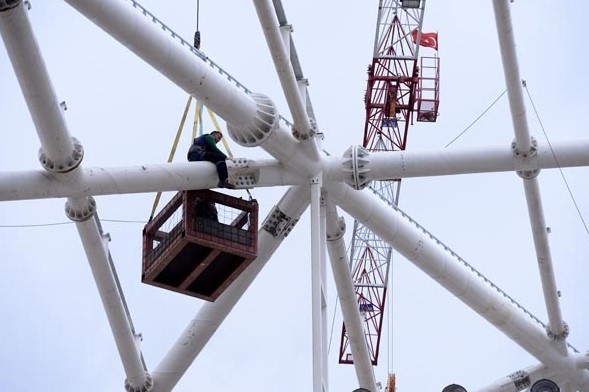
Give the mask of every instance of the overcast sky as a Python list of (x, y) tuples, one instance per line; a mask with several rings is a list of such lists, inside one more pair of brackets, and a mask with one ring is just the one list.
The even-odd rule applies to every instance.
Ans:
[[(0, 321), (0, 391), (12, 392), (85, 390), (93, 392), (122, 391), (125, 375), (76, 228), (64, 215), (64, 199), (0, 203)], [(85, 146), (84, 167), (113, 167), (165, 162), (188, 95), (66, 4), (57, 0), (32, 1), (30, 18), (59, 100), (67, 101), (66, 118), (70, 133)], [(310, 255), (309, 219), (307, 212), (216, 333), (177, 386), (176, 391), (241, 391), (295, 392), (312, 390)], [(399, 392), (436, 391), (453, 382), (473, 391), (508, 374), (538, 363), (535, 359), (405, 259), (395, 253), (387, 319), (376, 376), (384, 385), (388, 372), (395, 372)], [(402, 180), (401, 208), (543, 321), (547, 320), (522, 184), (515, 172)], [(294, 38), (320, 128), (325, 134), (324, 149), (339, 156), (351, 145), (362, 144), (367, 64), (371, 61), (378, 1), (283, 1), (286, 13), (294, 28)], [(540, 141), (587, 139), (588, 60), (584, 28), (589, 7), (586, 2), (516, 1), (511, 6), (520, 70), (541, 120), (542, 128), (524, 89), (531, 134)], [(433, 124), (417, 124), (410, 129), (408, 149), (442, 149), (469, 126), (504, 90), (505, 86), (491, 1), (428, 1), (423, 31), (438, 31), (441, 62), (440, 118)], [(137, 330), (144, 335), (142, 350), (150, 371), (154, 369), (202, 304), (201, 300), (141, 284), (141, 231), (150, 213), (154, 194), (96, 196), (98, 212), (111, 236), (110, 248)], [(589, 236), (570, 193), (587, 223), (589, 219), (589, 168), (542, 171), (539, 178), (556, 277), (564, 319), (570, 327), (569, 342), (584, 353), (589, 347), (589, 316), (587, 312), (589, 264)], [(270, 95), (283, 115), (290, 119), (252, 2), (200, 1), (202, 50), (252, 91)], [(5, 50), (0, 48), (0, 171), (38, 170), (39, 141)], [(510, 144), (514, 134), (505, 96), (448, 149)], [(159, 1), (145, 0), (140, 2), (190, 43), (196, 26), (196, 0)], [(346, 392), (357, 388), (353, 366), (337, 364), (341, 319), (332, 282), (329, 278), (329, 318), (335, 317), (329, 364), (330, 392)], [(260, 222), (284, 194), (284, 188), (251, 191), (260, 203)], [(261, 149), (245, 149), (231, 142), (235, 155), (253, 158), (268, 157)], [(181, 141), (186, 149), (190, 142), (188, 127)], [(349, 239), (354, 220), (346, 216)], [(179, 148), (178, 160), (185, 160), (185, 148)]]

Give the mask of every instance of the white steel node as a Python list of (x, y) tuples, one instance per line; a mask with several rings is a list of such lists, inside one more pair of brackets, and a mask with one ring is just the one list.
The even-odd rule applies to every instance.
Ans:
[(370, 173), (370, 152), (364, 147), (355, 145), (348, 148), (344, 153), (342, 161), (343, 169), (347, 174), (346, 179), (346, 183), (355, 189), (358, 190), (364, 189), (372, 180)]
[(73, 221), (78, 222), (82, 222), (87, 220), (93, 216), (96, 211), (96, 202), (94, 198), (90, 196), (86, 198), (80, 199), (72, 199), (68, 200), (65, 204), (65, 212), (67, 217)]
[(260, 146), (275, 130), (278, 124), (278, 114), (272, 100), (263, 94), (253, 93), (251, 96), (257, 104), (257, 110), (256, 115), (252, 123), (240, 126), (236, 126), (228, 122), (228, 133), (235, 142), (243, 146), (250, 147)]
[(71, 138), (73, 149), (68, 157), (66, 157), (60, 161), (55, 161), (45, 153), (44, 149), (41, 147), (38, 154), (41, 165), (48, 171), (55, 173), (66, 173), (71, 171), (78, 167), (83, 160), (84, 152), (82, 144), (74, 137)]

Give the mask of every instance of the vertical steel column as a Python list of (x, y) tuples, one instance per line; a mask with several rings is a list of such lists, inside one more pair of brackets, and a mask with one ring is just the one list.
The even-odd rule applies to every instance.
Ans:
[(320, 177), (311, 178), (311, 249), (312, 256), (311, 260), (312, 264), (311, 273), (312, 303), (311, 305), (312, 313), (313, 379), (313, 392), (327, 392), (327, 370), (326, 365), (327, 347), (327, 343), (325, 339), (327, 325), (325, 287), (324, 285), (325, 261), (322, 256), (322, 244), (324, 240), (321, 231), (321, 192), (322, 182)]

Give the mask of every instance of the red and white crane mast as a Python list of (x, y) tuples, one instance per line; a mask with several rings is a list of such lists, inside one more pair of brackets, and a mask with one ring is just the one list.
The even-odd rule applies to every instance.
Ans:
[[(437, 49), (437, 34), (421, 34), (426, 0), (380, 0), (379, 4), (373, 58), (368, 68), (368, 78), (365, 99), (366, 118), (364, 131), (363, 146), (367, 151), (397, 151), (406, 149), (408, 130), (414, 119), (418, 121), (434, 122), (437, 118), (439, 98), (439, 57), (422, 58), (418, 66), (419, 44)], [(363, 315), (365, 336), (373, 365), (377, 366), (392, 248), (359, 222), (355, 220), (350, 255), (351, 270), (360, 311)], [(397, 204), (400, 188), (400, 179), (372, 182), (372, 189), (390, 204)], [(339, 362), (352, 364), (353, 360), (345, 325), (342, 326)]]

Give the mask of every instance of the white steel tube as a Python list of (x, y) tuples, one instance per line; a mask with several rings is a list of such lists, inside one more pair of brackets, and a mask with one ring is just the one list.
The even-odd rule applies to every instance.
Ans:
[[(516, 157), (509, 146), (504, 145), (463, 149), (447, 149), (415, 151), (372, 152), (369, 156), (369, 176), (374, 180), (396, 179), (401, 178), (496, 172), (507, 171), (528, 171), (544, 169), (589, 166), (589, 139), (587, 140), (552, 142), (550, 146), (546, 144), (539, 144), (536, 156), (529, 158)], [(349, 175), (348, 167), (344, 166), (344, 157), (330, 156), (324, 160), (324, 178), (333, 181), (339, 181), (346, 180)]]
[[(523, 92), (515, 48), (515, 43), (508, 0), (494, 0), (493, 3), (501, 52), (516, 140), (516, 148), (524, 158), (528, 157), (532, 147), (532, 141), (529, 133), (523, 98)], [(543, 289), (550, 325), (551, 333), (559, 337), (561, 351), (566, 352), (564, 341), (566, 335), (559, 305), (557, 292), (541, 200), (539, 188), (535, 178), (528, 179), (524, 178), (524, 185), (529, 214)]]
[(238, 126), (251, 123), (256, 116), (257, 106), (253, 99), (238, 88), (203, 61), (198, 58), (178, 41), (174, 40), (165, 32), (149, 19), (143, 15), (127, 1), (107, 0), (65, 0), (73, 7), (181, 88), (196, 98), (228, 122)]
[(329, 196), (341, 207), (431, 277), (545, 365), (557, 372), (566, 375), (579, 391), (589, 392), (589, 372), (577, 368), (578, 355), (569, 351), (565, 357), (548, 339), (543, 329), (495, 289), (482, 281), (464, 265), (460, 263), (438, 242), (418, 226), (404, 217), (377, 197), (365, 191), (355, 191), (350, 187), (329, 182), (328, 187)]
[(508, 0), (493, 0), (494, 11), (503, 66), (510, 108), (511, 110), (517, 148), (522, 154), (527, 155), (532, 148), (532, 143), (528, 127), (525, 107), (523, 98), (522, 81), (520, 75), (515, 46), (515, 42), (509, 7)]
[[(283, 242), (284, 236), (274, 237), (265, 230), (260, 228), (258, 242), (258, 256), (253, 262), (228, 288), (224, 293), (213, 302), (205, 302), (197, 314), (188, 325), (176, 342), (152, 373), (154, 390), (158, 392), (170, 392), (206, 344), (265, 265), (279, 245)], [(277, 205), (283, 213), (290, 217), (298, 219), (309, 205), (309, 190), (308, 186), (291, 187)]]
[[(131, 3), (114, 0), (65, 0), (72, 6), (181, 88), (201, 101), (222, 118), (234, 129), (246, 128), (256, 122), (258, 111), (257, 104), (252, 97), (243, 92), (180, 43), (174, 40), (155, 24), (132, 7)], [(299, 144), (282, 126), (278, 126), (263, 142), (263, 148), (287, 167), (311, 175), (319, 171), (319, 162), (307, 151), (302, 153)]]
[(328, 329), (327, 287), (327, 268), (326, 263), (327, 253), (325, 241), (326, 237), (326, 208), (323, 194), (323, 190), (321, 190), (320, 213), (320, 230), (319, 228), (321, 267), (320, 265), (321, 277), (321, 337), (323, 345), (322, 365), (324, 370), (323, 373), (323, 384), (325, 392), (329, 391), (329, 348), (328, 344), (329, 340)]
[[(45, 165), (46, 169), (61, 171), (75, 169), (79, 161), (72, 156), (74, 146), (56, 97), (24, 7), (22, 1), (16, 8), (0, 13), (0, 30), (38, 133), (46, 159), (54, 163)], [(127, 383), (134, 387), (142, 387), (146, 385), (148, 376), (144, 369), (134, 336), (111, 270), (105, 244), (94, 218), (75, 223), (83, 245), (106, 312), (127, 377)], [(70, 198), (67, 203), (75, 209), (86, 210), (90, 205), (88, 198)], [(79, 176), (75, 172), (59, 177), (66, 181)]]
[(518, 392), (526, 389), (526, 385), (532, 384), (539, 379), (546, 378), (550, 375), (546, 366), (541, 364), (532, 366), (499, 379), (492, 383), (476, 391), (477, 392)]
[(312, 358), (313, 380), (313, 392), (326, 392), (326, 368), (324, 368), (324, 358), (327, 354), (325, 350), (326, 345), (323, 339), (323, 329), (326, 327), (322, 315), (322, 311), (324, 300), (323, 296), (322, 273), (322, 263), (321, 244), (324, 240), (321, 236), (321, 179), (316, 177), (311, 180), (310, 192), (311, 202), (311, 219), (310, 223), (311, 227), (310, 231), (311, 235), (311, 307), (312, 329)]
[(134, 387), (140, 388), (146, 384), (147, 377), (135, 339), (116, 284), (114, 276), (109, 264), (106, 239), (101, 236), (96, 222), (93, 217), (82, 222), (76, 222), (76, 226), (104, 307), (126, 375), (128, 384)]
[[(75, 177), (54, 174), (41, 170), (5, 172), (0, 172), (0, 201), (36, 199), (61, 197), (118, 194), (209, 188), (216, 185), (216, 172), (209, 164), (201, 162), (181, 162), (177, 163), (147, 164), (139, 166), (79, 168)], [(504, 147), (498, 146), (487, 148), (452, 150), (374, 153), (370, 154), (370, 174), (373, 180), (430, 176), (543, 169), (561, 167), (589, 166), (589, 141), (567, 141), (553, 144), (552, 149), (557, 157), (557, 162), (547, 145), (539, 146), (538, 155), (529, 161), (515, 157)], [(255, 160), (247, 159), (248, 170), (257, 178), (256, 187), (279, 185), (299, 185), (306, 181), (305, 177), (283, 168), (278, 161), (270, 159)], [(344, 168), (341, 157), (332, 156), (325, 159), (325, 178), (331, 181), (341, 181), (346, 179), (349, 173)], [(230, 172), (240, 169), (228, 162)]]
[(294, 122), (292, 133), (294, 137), (302, 142), (298, 149), (302, 149), (308, 157), (306, 159), (315, 162), (320, 161), (320, 156), (318, 147), (313, 136), (315, 131), (312, 126), (306, 109), (305, 100), (306, 89), (302, 89), (297, 81), (291, 61), (290, 54), (285, 42), (290, 43), (290, 33), (285, 37), (281, 32), (273, 4), (266, 0), (253, 0), (275, 67), (281, 85)]
[(359, 387), (372, 391), (377, 391), (374, 374), (359, 310), (359, 306), (354, 287), (347, 254), (343, 236), (345, 229), (343, 221), (338, 219), (336, 208), (333, 203), (327, 202), (327, 246), (336, 288), (338, 295), (343, 318), (348, 336)]
[[(79, 175), (64, 181), (64, 175), (57, 175), (43, 171), (28, 171), (0, 172), (0, 201), (35, 199), (61, 197), (118, 194), (209, 188), (217, 185), (216, 173), (210, 164), (201, 162), (180, 162), (124, 167), (106, 167), (80, 168), (76, 171)], [(501, 146), (471, 149), (424, 151), (374, 152), (370, 154), (370, 175), (373, 180), (508, 171), (518, 171), (585, 166), (589, 166), (589, 141), (552, 142), (552, 149), (547, 145), (540, 145), (536, 156), (527, 160), (514, 157), (507, 147)], [(270, 159), (265, 160), (247, 159), (247, 166), (257, 179), (256, 187), (279, 185), (299, 185), (307, 181), (305, 177), (284, 168), (278, 161)], [(324, 159), (324, 179), (332, 181), (343, 181), (350, 175), (343, 165), (342, 157), (332, 156)], [(242, 170), (228, 162), (229, 170)], [(294, 149), (280, 151), (287, 153), (294, 153)], [(292, 156), (293, 163), (299, 156)]]
[(293, 118), (294, 126), (295, 130), (301, 135), (301, 139), (307, 139), (313, 136), (313, 131), (304, 105), (290, 60), (290, 55), (286, 49), (280, 32), (279, 25), (273, 6), (269, 0), (253, 0), (254, 4), (275, 66), (278, 77), (285, 95), (286, 100)]
[(563, 354), (566, 355), (566, 350), (565, 339), (568, 334), (568, 330), (566, 331), (562, 318), (551, 255), (548, 238), (548, 234), (544, 216), (537, 178), (532, 178), (523, 180), (528, 209), (536, 253), (546, 307), (549, 323), (549, 330)]
[(51, 81), (48, 75), (45, 63), (32, 30), (25, 7), (22, 2), (17, 7), (0, 13), (0, 31), (10, 59), (34, 123), (44, 151), (51, 160), (60, 164), (69, 160), (73, 150), (73, 143), (69, 133)]
[[(214, 165), (206, 162), (183, 162), (180, 163), (146, 164), (142, 166), (78, 168), (78, 175), (65, 181), (63, 177), (69, 175), (48, 173), (44, 170), (0, 172), (0, 201), (41, 199), (46, 198), (75, 197), (101, 195), (122, 194), (214, 188), (219, 183)], [(255, 187), (263, 187), (281, 185), (298, 185), (309, 182), (306, 178), (284, 169), (277, 160), (247, 160), (247, 168), (243, 169), (228, 163), (230, 175), (239, 176), (234, 172), (242, 172), (255, 178)]]

